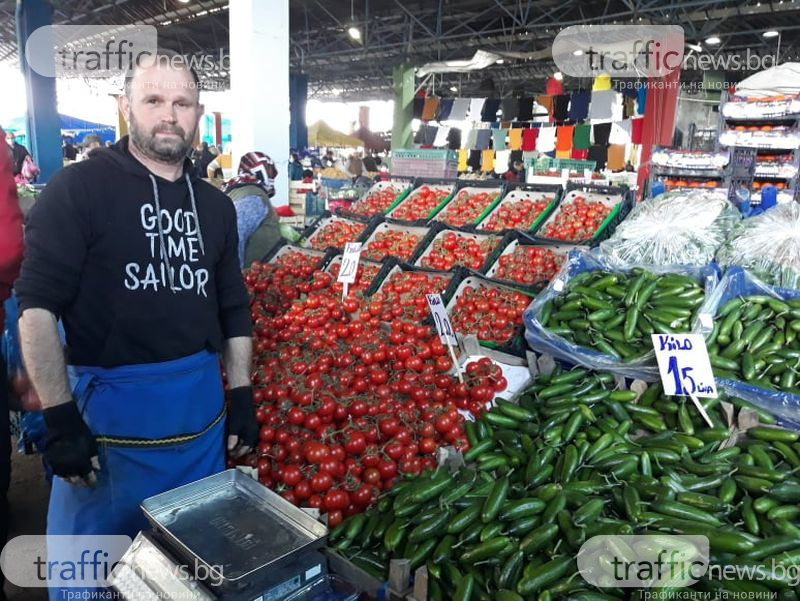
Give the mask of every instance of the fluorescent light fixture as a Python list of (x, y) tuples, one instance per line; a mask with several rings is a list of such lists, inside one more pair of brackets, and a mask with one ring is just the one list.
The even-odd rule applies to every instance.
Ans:
[(504, 64), (505, 60), (501, 58), (496, 61), (496, 64)]
[(190, 0), (180, 0), (178, 1), (184, 4), (186, 4), (190, 2)]
[(557, 81), (559, 81), (563, 80), (563, 74), (559, 71), (557, 72), (555, 72), (553, 76)]
[(711, 36), (705, 40), (706, 44), (712, 45), (716, 45), (720, 44), (721, 40), (719, 37), (715, 36)]
[(583, 50), (577, 49), (579, 50), (575, 50), (573, 53), (574, 56), (581, 56), (584, 54)]
[(351, 26), (347, 31), (348, 34), (351, 39), (356, 40), (360, 40), (361, 38), (361, 34), (360, 29), (354, 26)]
[(770, 30), (763, 33), (763, 37), (767, 38), (771, 38), (776, 37), (780, 35), (778, 31), (776, 30)]
[(698, 43), (699, 44), (687, 44), (687, 47), (696, 52), (700, 52), (704, 51), (702, 45)]
[(458, 88), (456, 86), (452, 86), (448, 89), (452, 92), (458, 92)]

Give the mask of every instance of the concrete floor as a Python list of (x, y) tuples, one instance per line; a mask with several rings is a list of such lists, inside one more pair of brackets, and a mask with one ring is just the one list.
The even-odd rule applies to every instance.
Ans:
[[(12, 439), (13, 446), (11, 483), (9, 493), (10, 515), (10, 538), (24, 534), (44, 534), (50, 489), (45, 479), (39, 455), (23, 455), (16, 453), (16, 441)], [(46, 589), (22, 589), (6, 583), (6, 593), (9, 601), (47, 601)]]

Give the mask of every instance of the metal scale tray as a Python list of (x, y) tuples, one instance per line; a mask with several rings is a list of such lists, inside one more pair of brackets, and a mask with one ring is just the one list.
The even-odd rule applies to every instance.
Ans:
[(140, 506), (152, 525), (186, 560), (193, 561), (211, 571), (224, 588), (239, 588), (264, 581), (268, 572), (288, 565), (301, 553), (324, 547), (328, 532), (325, 526), (259, 483), (235, 469), (231, 469), (147, 499)]

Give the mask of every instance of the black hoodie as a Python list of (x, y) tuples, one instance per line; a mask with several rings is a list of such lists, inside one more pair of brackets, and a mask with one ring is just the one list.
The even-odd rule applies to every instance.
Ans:
[(29, 215), (26, 232), (26, 250), (21, 275), (15, 286), (21, 311), (35, 307), (47, 309), (64, 320), (70, 364), (103, 367), (158, 362), (180, 358), (204, 349), (219, 352), (226, 338), (251, 335), (249, 302), (238, 261), (238, 239), (235, 210), (229, 199), (211, 185), (196, 178), (187, 158), (183, 176), (173, 183), (152, 174), (129, 153), (127, 136), (109, 149), (100, 149), (92, 158), (64, 168), (51, 179)]

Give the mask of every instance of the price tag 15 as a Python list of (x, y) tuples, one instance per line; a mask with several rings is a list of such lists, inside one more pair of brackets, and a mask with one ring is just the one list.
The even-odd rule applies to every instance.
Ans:
[(703, 336), (699, 334), (653, 334), (652, 338), (665, 395), (674, 396), (689, 396), (713, 398), (718, 397), (714, 378)]
[(457, 346), (458, 342), (446, 311), (442, 298), (440, 294), (427, 294), (426, 296), (430, 311), (433, 317), (438, 334), (442, 343), (449, 346)]
[(337, 281), (341, 283), (353, 284), (356, 278), (359, 260), (362, 247), (362, 243), (346, 243)]

